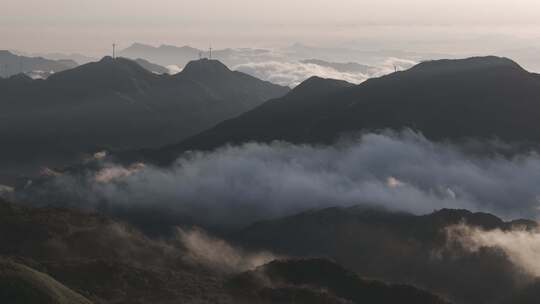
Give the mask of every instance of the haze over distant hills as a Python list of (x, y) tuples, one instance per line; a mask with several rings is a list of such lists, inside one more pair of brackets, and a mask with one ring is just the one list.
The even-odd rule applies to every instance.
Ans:
[(97, 58), (77, 53), (70, 53), (66, 54), (62, 53), (45, 53), (43, 54), (39, 53), (37, 54), (25, 55), (28, 56), (38, 56), (54, 60), (71, 60), (76, 62), (80, 65), (100, 60)]
[(73, 68), (79, 64), (72, 60), (52, 60), (41, 57), (30, 57), (17, 55), (7, 50), (0, 50), (0, 77), (7, 77), (22, 73), (26, 73), (36, 75), (36, 77), (46, 77), (53, 73), (59, 72)]
[(32, 167), (66, 163), (82, 153), (95, 151), (99, 149), (131, 149), (164, 145), (197, 133), (225, 119), (233, 117), (258, 105), (267, 100), (287, 93), (289, 89), (262, 81), (242, 73), (230, 71), (226, 66), (215, 60), (203, 60), (191, 62), (181, 73), (174, 75), (158, 75), (148, 71), (133, 61), (126, 59), (105, 57), (101, 61), (80, 66), (64, 72), (54, 74), (46, 80), (36, 81), (23, 77), (18, 77), (0, 80), (0, 86), (3, 96), (0, 106), (0, 132), (5, 147), (0, 151), (3, 175), (9, 172), (21, 174)]
[[(208, 48), (204, 50), (187, 46), (161, 45), (157, 47), (139, 43), (135, 43), (130, 46), (120, 51), (119, 55), (130, 59), (143, 58), (164, 66), (175, 65), (182, 67), (191, 61), (202, 57), (206, 58), (210, 57), (210, 52)], [(219, 60), (228, 66), (232, 67), (238, 64), (242, 63), (267, 60), (273, 56), (270, 50), (260, 49), (239, 48), (237, 49), (213, 49), (211, 54), (213, 59)]]
[(212, 149), (227, 143), (237, 144), (250, 141), (267, 142), (274, 140), (281, 140), (297, 143), (331, 143), (345, 133), (385, 129), (397, 129), (410, 128), (421, 132), (429, 138), (440, 140), (448, 139), (455, 140), (468, 138), (491, 139), (497, 138), (508, 141), (540, 142), (537, 118), (540, 114), (540, 77), (525, 70), (509, 59), (496, 57), (477, 57), (468, 59), (431, 61), (422, 63), (408, 70), (369, 80), (357, 86), (320, 78), (309, 79), (282, 98), (272, 100), (236, 118), (223, 122), (215, 127), (176, 145), (165, 148), (155, 154), (157, 158), (175, 157), (180, 151), (196, 149)]
[(198, 59), (201, 50), (187, 46), (179, 47), (166, 45), (162, 45), (156, 48), (152, 46), (138, 43), (135, 43), (125, 49), (124, 49), (119, 52), (120, 56), (133, 59), (142, 58), (164, 66), (175, 65), (183, 66), (189, 62)]
[[(236, 48), (212, 49), (212, 58), (217, 59), (233, 69), (246, 73), (258, 78), (282, 85), (294, 86), (312, 76), (341, 79), (356, 83), (360, 83), (370, 77), (386, 74), (394, 70), (394, 66), (400, 69), (408, 68), (421, 59), (441, 57), (429, 57), (434, 55), (426, 55), (402, 52), (368, 52), (355, 50), (325, 49), (296, 45), (291, 47), (272, 49), (250, 48)], [(179, 47), (168, 45), (163, 45), (156, 47), (139, 43), (135, 43), (120, 52), (121, 56), (132, 59), (143, 58), (169, 68), (181, 69), (188, 61), (201, 57), (205, 58), (210, 57), (209, 49), (202, 50), (188, 46)], [(368, 63), (372, 68), (367, 67)]]
[(334, 69), (340, 72), (352, 73), (356, 73), (371, 74), (374, 68), (374, 67), (353, 62), (342, 63), (330, 62), (318, 59), (307, 59), (301, 61), (302, 63), (313, 64), (325, 67), (329, 67)]
[(134, 60), (134, 61), (142, 67), (151, 72), (157, 74), (164, 74), (169, 73), (169, 70), (166, 68), (156, 64), (150, 62), (144, 59), (139, 58)]

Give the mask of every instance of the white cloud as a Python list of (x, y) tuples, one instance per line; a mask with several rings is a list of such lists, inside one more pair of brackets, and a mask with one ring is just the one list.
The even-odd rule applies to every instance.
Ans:
[(172, 75), (176, 74), (182, 71), (183, 68), (178, 66), (179, 65), (169, 65), (165, 67), (168, 69), (168, 73)]
[(399, 70), (403, 70), (409, 68), (416, 63), (413, 61), (396, 58), (388, 58), (378, 66), (371, 69), (369, 73), (359, 73), (341, 72), (333, 68), (310, 63), (306, 63), (290, 61), (276, 61), (254, 62), (245, 63), (234, 66), (232, 70), (237, 70), (251, 75), (258, 78), (278, 84), (292, 87), (296, 86), (305, 80), (313, 76), (318, 76), (324, 78), (338, 79), (347, 81), (351, 83), (358, 84), (372, 77), (377, 77), (394, 72), (394, 66)]
[(105, 164), (103, 169), (87, 172), (83, 176), (66, 174), (55, 178), (49, 191), (55, 195), (61, 194), (67, 197), (66, 201), (80, 201), (96, 207), (107, 201), (112, 211), (117, 206), (125, 209), (151, 206), (154, 213), (163, 212), (168, 216), (188, 216), (200, 224), (241, 226), (261, 219), (288, 215), (308, 209), (368, 203), (418, 214), (428, 213), (440, 208), (463, 208), (475, 211), (491, 212), (503, 217), (537, 217), (540, 176), (540, 157), (533, 153), (512, 158), (472, 156), (451, 145), (431, 142), (417, 134), (407, 132), (400, 134), (366, 134), (358, 139), (332, 146), (295, 145), (284, 143), (261, 144), (251, 143), (235, 147), (224, 147), (213, 152), (196, 152), (183, 156), (170, 168), (161, 168), (148, 165), (134, 168), (113, 164)]
[(355, 74), (339, 72), (334, 69), (313, 64), (306, 64), (298, 62), (291, 62), (269, 61), (267, 62), (258, 62), (241, 64), (234, 67), (233, 69), (246, 73), (258, 78), (282, 85), (292, 87), (296, 86), (305, 80), (313, 76), (317, 76), (327, 78), (339, 79), (354, 83), (360, 83), (366, 80), (369, 76), (362, 74)]
[(535, 276), (540, 277), (540, 231), (536, 230), (529, 231), (522, 228), (517, 228), (508, 231), (504, 231), (499, 229), (493, 230), (485, 230), (475, 227), (471, 227), (464, 224), (447, 228), (447, 233), (451, 241), (456, 241), (462, 244), (464, 248), (472, 252), (476, 252), (483, 247), (495, 247), (501, 249), (515, 265), (519, 267), (525, 272)]
[(234, 247), (225, 241), (211, 236), (200, 229), (185, 230), (177, 227), (177, 234), (178, 238), (187, 251), (183, 258), (190, 262), (201, 263), (209, 267), (214, 270), (218, 270), (229, 273), (241, 272), (253, 269), (270, 262), (277, 257), (268, 252), (249, 253)]

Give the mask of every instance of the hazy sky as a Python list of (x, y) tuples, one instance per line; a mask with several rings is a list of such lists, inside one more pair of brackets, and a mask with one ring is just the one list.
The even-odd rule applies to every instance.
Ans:
[(534, 0), (331, 0), (151, 0), (0, 0), (0, 48), (34, 51), (74, 51), (94, 53), (107, 49), (112, 40), (126, 44), (136, 41), (151, 43), (190, 44), (197, 46), (204, 46), (211, 42), (217, 46), (266, 46), (299, 42), (339, 45), (355, 43), (362, 39), (423, 41), (453, 39), (467, 40), (476, 35), (481, 35), (497, 41), (499, 35), (526, 40), (540, 37), (540, 1)]

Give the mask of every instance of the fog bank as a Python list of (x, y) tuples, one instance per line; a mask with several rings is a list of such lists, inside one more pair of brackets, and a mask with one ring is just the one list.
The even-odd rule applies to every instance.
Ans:
[(422, 215), (443, 208), (462, 208), (493, 213), (504, 218), (537, 218), (540, 204), (540, 157), (535, 153), (519, 155), (513, 158), (473, 156), (452, 145), (432, 142), (413, 132), (398, 133), (367, 134), (329, 146), (294, 145), (281, 142), (269, 144), (250, 143), (240, 146), (224, 147), (212, 152), (194, 152), (181, 156), (171, 168), (161, 168), (150, 165), (137, 164), (126, 167), (102, 159), (98, 169), (58, 176), (39, 188), (39, 203), (46, 203), (48, 194), (63, 198), (55, 202), (71, 202), (78, 207), (101, 208), (111, 211), (148, 210), (155, 216), (161, 213), (166, 217), (188, 218), (197, 224), (223, 226), (242, 226), (258, 220), (288, 215), (308, 209), (363, 204), (371, 204)]

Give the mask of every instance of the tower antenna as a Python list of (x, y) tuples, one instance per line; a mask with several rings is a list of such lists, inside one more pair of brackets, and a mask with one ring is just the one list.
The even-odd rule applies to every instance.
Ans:
[(212, 57), (212, 47), (210, 44), (209, 51), (209, 58), (211, 61)]
[(115, 59), (116, 57), (115, 50), (116, 52), (116, 43), (113, 43), (112, 45), (113, 49), (112, 58)]
[(394, 67), (394, 71), (397, 72), (398, 70), (397, 66), (395, 64), (393, 65)]

